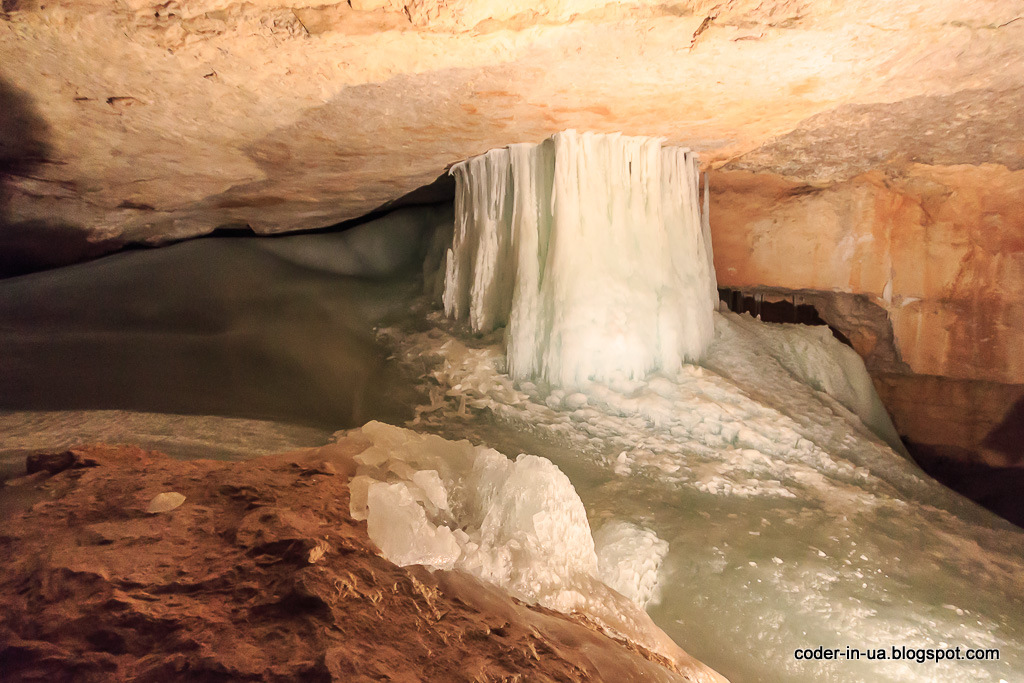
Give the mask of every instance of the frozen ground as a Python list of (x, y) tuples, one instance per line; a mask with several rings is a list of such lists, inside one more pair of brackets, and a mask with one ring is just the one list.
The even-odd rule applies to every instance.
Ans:
[[(641, 382), (623, 377), (556, 389), (542, 382), (515, 381), (506, 373), (500, 333), (480, 337), (434, 313), (427, 331), (381, 330), (403, 364), (419, 370), (424, 398), (413, 427), (455, 438), (466, 437), (513, 457), (524, 451), (548, 458), (570, 477), (595, 532), (628, 524), (669, 545), (661, 562), (656, 542), (619, 554), (658, 567), (648, 610), (656, 622), (691, 654), (736, 681), (882, 681), (1019, 680), (1024, 670), (1023, 533), (923, 476), (915, 465), (884, 443), (892, 428), (879, 410), (862, 365), (852, 362), (846, 348), (823, 332), (799, 326), (771, 325), (732, 314), (715, 314), (715, 336), (701, 365), (683, 365), (678, 372), (654, 374)], [(854, 661), (797, 661), (793, 650), (821, 645), (839, 649), (916, 648), (999, 648), (1000, 661)], [(639, 591), (641, 571), (625, 583)]]

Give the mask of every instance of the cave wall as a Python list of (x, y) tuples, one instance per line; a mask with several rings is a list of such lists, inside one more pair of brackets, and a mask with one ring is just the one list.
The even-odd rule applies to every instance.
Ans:
[[(1024, 323), (1024, 206), (1018, 199), (1024, 192), (1024, 172), (996, 164), (941, 166), (909, 163), (861, 173), (836, 183), (811, 185), (770, 173), (735, 170), (712, 173), (712, 219), (719, 285), (750, 291), (800, 292), (803, 300), (815, 302), (824, 317), (847, 335), (865, 358), (900, 433), (922, 443), (953, 445), (982, 451), (986, 435), (1004, 420), (1012, 405), (1024, 392), (1024, 355), (1020, 341)], [(848, 302), (851, 295), (885, 312), (883, 317), (856, 315)], [(890, 339), (895, 348), (887, 363), (871, 357), (879, 340)], [(1019, 454), (986, 452), (984, 457), (1005, 462), (1019, 459)]]

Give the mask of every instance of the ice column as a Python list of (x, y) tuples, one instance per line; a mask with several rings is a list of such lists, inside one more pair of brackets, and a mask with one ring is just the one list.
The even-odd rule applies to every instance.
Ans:
[(662, 147), (663, 139), (564, 131), (539, 144), (514, 144), (462, 162), (450, 169), (456, 180), (456, 222), (453, 243), (446, 260), (444, 306), (448, 316), (468, 320), (474, 332), (486, 332), (504, 326), (509, 373), (518, 378), (540, 376), (559, 385), (576, 385), (588, 379), (608, 380), (616, 376), (641, 377), (656, 369), (672, 370), (683, 362), (698, 360), (713, 334), (712, 311), (717, 301), (707, 210), (707, 187), (702, 212), (696, 154), (684, 148)]

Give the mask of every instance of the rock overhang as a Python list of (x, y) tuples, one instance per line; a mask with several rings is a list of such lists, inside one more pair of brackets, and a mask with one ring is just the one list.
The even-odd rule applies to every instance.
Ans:
[[(76, 0), (59, 4), (9, 0), (0, 23), (4, 100), (20, 103), (36, 151), (3, 178), (2, 218), (7, 241), (30, 242), (36, 233), (52, 244), (52, 234), (83, 236), (87, 245), (156, 244), (208, 233), (218, 227), (248, 225), (258, 234), (317, 228), (361, 216), (434, 180), (450, 164), (509, 142), (536, 141), (565, 128), (661, 136), (699, 150), (707, 167), (766, 171), (822, 186), (867, 170), (919, 161), (946, 165), (996, 163), (1019, 169), (1024, 150), (1015, 139), (1024, 91), (1024, 68), (1017, 55), (1024, 33), (1024, 3), (952, 3), (935, 0), (897, 6), (870, 3), (760, 2), (609, 3), (591, 0), (520, 3), (369, 0), (306, 6), (301, 2), (238, 3), (213, 0), (153, 3), (138, 0), (116, 7)], [(24, 137), (27, 128), (5, 125), (4, 138)]]

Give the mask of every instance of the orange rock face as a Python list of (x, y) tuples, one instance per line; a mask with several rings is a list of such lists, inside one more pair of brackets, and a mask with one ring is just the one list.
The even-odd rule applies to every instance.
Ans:
[[(870, 171), (824, 188), (798, 183), (774, 174), (739, 171), (712, 173), (712, 225), (719, 285), (738, 289), (760, 287), (860, 294), (887, 312), (897, 353), (910, 372), (902, 375), (869, 367), (900, 432), (919, 442), (978, 449), (989, 431), (1003, 420), (1024, 382), (1024, 205), (1024, 173), (993, 164), (948, 166), (908, 164), (886, 172)], [(867, 358), (875, 331), (865, 329), (860, 336), (847, 332), (856, 347)]]
[(719, 284), (737, 289), (762, 285), (797, 290), (836, 291), (868, 295), (889, 313), (900, 355), (914, 373), (1007, 383), (1024, 383), (1024, 359), (1019, 336), (1024, 327), (1024, 206), (1018, 199), (1024, 192), (1024, 173), (993, 165), (937, 167), (913, 164), (896, 173), (869, 172), (823, 189), (788, 181), (780, 176), (739, 171), (713, 173), (712, 224)]

